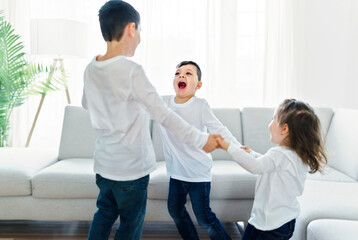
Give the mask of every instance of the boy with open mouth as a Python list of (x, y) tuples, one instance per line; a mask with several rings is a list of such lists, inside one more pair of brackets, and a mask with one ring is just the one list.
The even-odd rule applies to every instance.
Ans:
[[(189, 194), (194, 212), (199, 225), (207, 231), (211, 239), (218, 239), (222, 240), (231, 239), (220, 221), (210, 207), (210, 198), (212, 158), (211, 155), (182, 142), (169, 131), (159, 125), (160, 132), (163, 143), (164, 154), (166, 162), (167, 172), (170, 177), (168, 201), (168, 210), (175, 223), (179, 233), (183, 239), (187, 239), (194, 240), (199, 239), (198, 234), (185, 206), (188, 193)], [(239, 144), (226, 127), (216, 118), (206, 100), (195, 97), (195, 92), (202, 87), (200, 66), (192, 61), (183, 61), (177, 65), (173, 83), (175, 91), (175, 96), (164, 96), (163, 101), (175, 112), (190, 124), (201, 131), (219, 134), (225, 139), (229, 139)]]

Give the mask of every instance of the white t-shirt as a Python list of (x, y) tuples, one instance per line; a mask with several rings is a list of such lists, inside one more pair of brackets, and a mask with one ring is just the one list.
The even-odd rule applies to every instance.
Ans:
[(113, 180), (122, 181), (138, 179), (152, 172), (156, 167), (155, 157), (149, 130), (149, 112), (153, 119), (170, 129), (181, 140), (200, 149), (204, 146), (208, 138), (208, 134), (199, 131), (184, 121), (165, 105), (147, 78), (141, 66), (129, 60), (124, 56), (119, 56), (103, 61), (96, 61), (95, 57), (87, 67), (84, 74), (84, 86), (82, 102), (83, 107), (88, 110), (92, 125), (97, 134), (94, 153), (94, 171), (104, 177)]
[(308, 168), (302, 161), (295, 151), (288, 149), (290, 148), (280, 146), (271, 148), (266, 154), (262, 155), (254, 152), (248, 153), (239, 146), (234, 144), (230, 144), (228, 151), (232, 156), (234, 160), (250, 172), (258, 175), (256, 183), (254, 203), (249, 223), (259, 230), (267, 231), (275, 229), (292, 220), (299, 216), (300, 209), (297, 197), (301, 195), (304, 189), (304, 185), (308, 170)]
[[(166, 129), (159, 126), (161, 136), (163, 143), (163, 147), (167, 170), (168, 175), (175, 179), (190, 182), (207, 182), (211, 181), (211, 177), (212, 159), (211, 155), (198, 148), (195, 148), (183, 142)], [(215, 117), (206, 100), (198, 98), (194, 96), (188, 102), (181, 104), (174, 103), (174, 96), (163, 96), (163, 101), (175, 112), (191, 125), (203, 132), (208, 131), (213, 134), (219, 134), (228, 141), (233, 141), (239, 144), (226, 127)]]

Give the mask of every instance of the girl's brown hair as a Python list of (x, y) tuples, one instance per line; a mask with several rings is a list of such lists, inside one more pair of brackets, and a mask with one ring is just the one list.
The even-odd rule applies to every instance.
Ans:
[(323, 168), (327, 161), (324, 145), (321, 133), (321, 125), (319, 119), (314, 112), (313, 108), (303, 102), (292, 99), (286, 99), (280, 105), (277, 110), (278, 121), (280, 126), (287, 124), (289, 131), (288, 137), (284, 141), (284, 145), (288, 146), (297, 153), (304, 163), (310, 167), (310, 173), (314, 173), (318, 171), (322, 172)]

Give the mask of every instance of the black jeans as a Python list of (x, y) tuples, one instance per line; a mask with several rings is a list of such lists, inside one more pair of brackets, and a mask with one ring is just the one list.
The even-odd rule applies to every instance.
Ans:
[(245, 230), (243, 235), (242, 240), (287, 240), (291, 238), (293, 234), (296, 220), (294, 219), (280, 227), (276, 229), (268, 231), (262, 231), (257, 229), (253, 226), (250, 224), (248, 224)]

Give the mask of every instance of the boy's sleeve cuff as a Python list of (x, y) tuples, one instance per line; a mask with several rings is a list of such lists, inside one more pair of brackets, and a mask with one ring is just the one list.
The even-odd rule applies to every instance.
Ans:
[(203, 134), (201, 146), (200, 144), (199, 148), (202, 149), (203, 149), (203, 148), (206, 144), (208, 140), (209, 136), (209, 134), (207, 133), (201, 133)]

